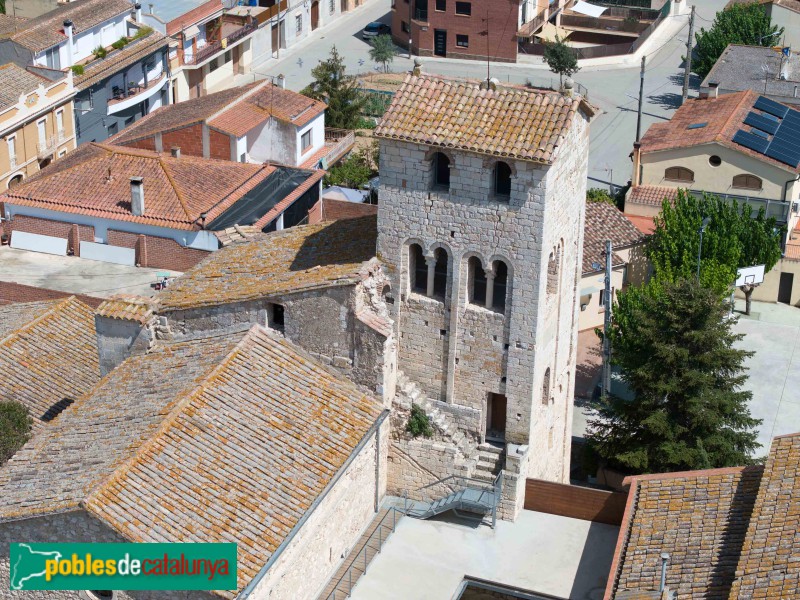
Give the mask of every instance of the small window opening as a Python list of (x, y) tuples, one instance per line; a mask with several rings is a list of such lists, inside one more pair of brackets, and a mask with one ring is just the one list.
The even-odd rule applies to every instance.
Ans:
[(506, 264), (502, 261), (496, 261), (494, 264), (495, 275), (494, 280), (492, 300), (492, 307), (499, 312), (505, 312), (506, 304), (508, 269)]
[(476, 305), (485, 306), (486, 298), (486, 292), (487, 282), (485, 273), (480, 260), (476, 257), (469, 258), (469, 267), (471, 287), (469, 298), (471, 303)]
[(268, 323), (270, 327), (283, 333), (285, 325), (285, 313), (284, 306), (277, 304), (268, 304)]
[(423, 254), (422, 248), (416, 244), (410, 245), (410, 272), (412, 276), (411, 287), (412, 291), (421, 294), (426, 294), (427, 290), (427, 268), (426, 261)]
[(446, 296), (448, 265), (448, 257), (446, 251), (439, 247), (435, 252), (434, 284), (433, 295), (442, 299)]

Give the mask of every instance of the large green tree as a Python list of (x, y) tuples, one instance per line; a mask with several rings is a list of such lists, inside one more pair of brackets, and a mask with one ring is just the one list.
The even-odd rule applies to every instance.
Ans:
[[(765, 268), (765, 273), (770, 271), (781, 258), (781, 240), (784, 229), (778, 227), (773, 217), (767, 218), (764, 209), (760, 209), (756, 217), (752, 217), (749, 207), (745, 205), (741, 208), (742, 226), (739, 234), (742, 250), (739, 260), (739, 268), (763, 264)], [(746, 305), (745, 314), (750, 315), (751, 309), (751, 297), (756, 285), (744, 285), (740, 287), (745, 296)]]
[(326, 102), (328, 106), (326, 113), (326, 126), (334, 128), (355, 129), (359, 122), (361, 111), (366, 101), (366, 96), (360, 93), (356, 78), (347, 74), (344, 61), (334, 45), (328, 59), (319, 63), (312, 71), (314, 82), (304, 89), (302, 93), (310, 97)]
[(563, 80), (564, 76), (570, 77), (581, 69), (578, 65), (576, 52), (557, 36), (555, 41), (547, 44), (544, 51), (543, 60), (548, 66), (553, 73), (559, 74), (560, 78), (560, 89), (563, 88)]
[(783, 32), (783, 27), (773, 26), (764, 6), (754, 1), (750, 3), (740, 3), (732, 4), (717, 14), (709, 31), (703, 28), (695, 35), (696, 43), (692, 65), (693, 71), (703, 78), (707, 75), (726, 47), (731, 44), (770, 46), (780, 43), (780, 36)]
[(383, 34), (375, 37), (372, 43), (372, 47), (369, 51), (370, 58), (377, 63), (382, 64), (384, 72), (388, 72), (389, 65), (393, 60), (396, 53), (396, 48), (390, 35)]
[(2, 465), (22, 447), (30, 437), (31, 421), (27, 409), (20, 403), (13, 401), (0, 401), (0, 465)]
[(691, 278), (672, 282), (653, 281), (640, 288), (631, 288), (618, 294), (617, 309), (609, 334), (612, 341), (614, 363), (621, 368), (622, 377), (636, 397), (632, 401), (613, 396), (602, 400), (597, 419), (591, 420), (587, 437), (592, 448), (613, 467), (630, 473), (667, 472), (749, 464), (753, 452), (758, 446), (755, 429), (761, 422), (751, 417), (748, 408), (751, 393), (741, 388), (746, 379), (743, 362), (751, 353), (733, 347), (742, 335), (733, 333), (725, 304), (717, 293)]

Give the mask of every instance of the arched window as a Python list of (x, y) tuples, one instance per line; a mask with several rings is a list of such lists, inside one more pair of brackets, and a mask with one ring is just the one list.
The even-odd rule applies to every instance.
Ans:
[(743, 189), (760, 191), (763, 186), (762, 180), (758, 177), (748, 174), (741, 174), (733, 177), (732, 184), (733, 188)]
[(411, 291), (422, 294), (426, 294), (427, 290), (427, 266), (421, 246), (412, 243), (409, 247), (409, 273), (411, 280)]
[(447, 252), (442, 248), (437, 248), (434, 253), (435, 259), (433, 291), (433, 296), (443, 299), (445, 298), (447, 289), (448, 259)]
[(470, 303), (481, 306), (485, 306), (486, 300), (486, 284), (487, 286), (486, 276), (480, 260), (476, 257), (470, 257), (468, 264), (469, 270), (469, 293), (468, 295)]
[(501, 313), (505, 312), (507, 291), (508, 269), (507, 265), (502, 261), (494, 261), (494, 274), (493, 292), (492, 305), (493, 309)]
[(507, 163), (503, 162), (496, 162), (494, 169), (494, 191), (495, 195), (503, 197), (509, 197), (511, 192), (511, 169)]
[(666, 180), (685, 183), (694, 183), (694, 173), (689, 169), (682, 167), (671, 167), (666, 169), (664, 177)]
[(556, 293), (558, 289), (558, 280), (560, 268), (560, 246), (551, 252), (548, 260), (547, 279), (547, 293), (552, 294)]
[(23, 175), (22, 174), (18, 174), (11, 179), (9, 180), (8, 185), (7, 183), (9, 189), (13, 189), (15, 188), (22, 183), (23, 179)]
[(433, 180), (434, 187), (445, 189), (449, 189), (450, 183), (450, 159), (444, 154), (440, 152), (436, 152), (433, 156), (432, 160)]
[(542, 397), (541, 401), (543, 405), (547, 406), (550, 402), (551, 372), (549, 366), (545, 372), (543, 380), (542, 391)]

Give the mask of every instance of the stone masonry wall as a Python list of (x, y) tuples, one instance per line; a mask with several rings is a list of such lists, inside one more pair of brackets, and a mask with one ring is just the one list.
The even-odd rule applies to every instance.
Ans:
[(153, 327), (143, 326), (135, 321), (116, 319), (95, 315), (95, 323), (99, 361), (101, 376), (104, 376), (116, 367), (130, 356), (144, 354), (152, 345), (156, 337)]
[(407, 375), (413, 379), (428, 396), (433, 399), (442, 400), (446, 399), (446, 380), (448, 348), (448, 334), (450, 325), (449, 312), (445, 310), (444, 305), (441, 301), (411, 293), (405, 303), (407, 308), (399, 317), (403, 323), (399, 326), (399, 354), (398, 363), (407, 370)]
[[(340, 565), (374, 517), (386, 492), (387, 455), (389, 444), (389, 421), (387, 418), (377, 433), (378, 441), (376, 446), (376, 433), (364, 447), (340, 479), (312, 514), (286, 549), (257, 585), (249, 598), (253, 600), (281, 600), (285, 599), (314, 600)], [(378, 505), (376, 505), (376, 480), (378, 493)]]

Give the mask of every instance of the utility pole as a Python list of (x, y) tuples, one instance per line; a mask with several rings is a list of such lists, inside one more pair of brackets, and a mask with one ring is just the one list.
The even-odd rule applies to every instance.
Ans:
[(689, 33), (687, 43), (687, 50), (682, 96), (682, 103), (685, 102), (688, 96), (688, 92), (691, 68), (692, 58), (693, 37), (695, 17), (695, 6), (692, 5), (689, 27)]
[(409, 43), (408, 47), (409, 59), (412, 60), (413, 27), (413, 4), (415, 0), (408, 0), (409, 8)]
[(602, 396), (606, 397), (610, 395), (611, 381), (611, 347), (609, 335), (611, 330), (612, 310), (612, 289), (611, 285), (612, 265), (612, 242), (608, 239), (605, 243), (605, 258), (606, 258), (604, 283), (605, 283), (604, 302), (604, 324), (603, 347), (602, 384)]
[(640, 142), (641, 132), (641, 125), (643, 105), (643, 93), (645, 72), (646, 56), (642, 56), (640, 78), (640, 86), (638, 102), (638, 111), (636, 135), (636, 142)]

